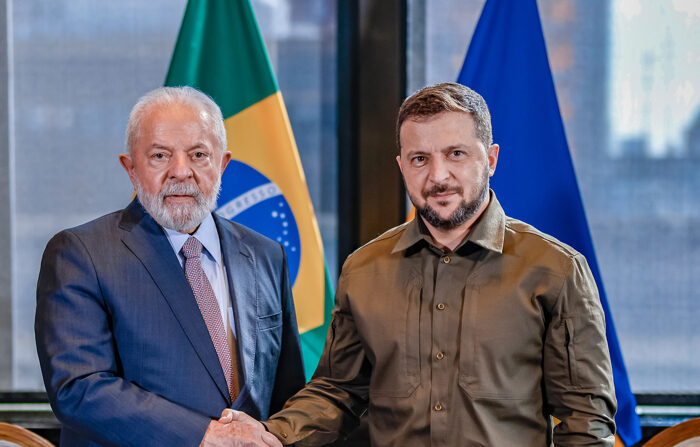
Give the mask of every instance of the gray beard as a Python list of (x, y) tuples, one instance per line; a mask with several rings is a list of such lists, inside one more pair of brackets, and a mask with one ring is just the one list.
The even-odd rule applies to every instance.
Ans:
[[(157, 223), (166, 228), (181, 232), (188, 231), (199, 226), (207, 216), (215, 209), (221, 182), (220, 177), (207, 198), (195, 184), (187, 183), (175, 183), (166, 181), (157, 196), (147, 193), (136, 178), (136, 189), (137, 195), (143, 207)], [(195, 200), (195, 204), (165, 205), (165, 197), (172, 194), (183, 195), (191, 195)]]

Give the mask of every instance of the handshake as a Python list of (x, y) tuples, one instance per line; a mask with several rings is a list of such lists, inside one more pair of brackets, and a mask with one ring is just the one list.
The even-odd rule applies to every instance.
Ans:
[(230, 409), (225, 409), (222, 413), (220, 419), (217, 421), (212, 420), (199, 447), (281, 447), (282, 445), (274, 435), (266, 431), (265, 427), (258, 421), (243, 412)]

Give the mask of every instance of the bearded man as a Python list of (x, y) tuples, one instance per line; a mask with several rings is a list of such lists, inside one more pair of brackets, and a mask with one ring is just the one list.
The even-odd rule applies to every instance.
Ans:
[(39, 357), (50, 402), (62, 426), (61, 446), (144, 446), (279, 445), (275, 437), (237, 420), (224, 425), (216, 420), (229, 407), (262, 418), (280, 409), (284, 401), (303, 386), (304, 378), (297, 328), (285, 254), (280, 244), (214, 214), (222, 174), (232, 155), (226, 149), (226, 134), (220, 109), (210, 98), (193, 88), (160, 88), (143, 96), (131, 111), (127, 131), (127, 153), (118, 156), (138, 195), (126, 208), (55, 235), (45, 249), (37, 287), (36, 338)]
[[(324, 352), (312, 380), (264, 424), (286, 445), (321, 446), (351, 431), (366, 411), (372, 446), (488, 446), (613, 446), (615, 399), (602, 310), (595, 284), (585, 259), (572, 248), (522, 222), (505, 215), (488, 183), (496, 168), (500, 146), (493, 144), (489, 111), (482, 97), (465, 86), (449, 83), (424, 88), (406, 99), (400, 108), (396, 129), (400, 155), (396, 158), (418, 217), (381, 235), (349, 256), (342, 269)], [(552, 416), (561, 421), (555, 428)]]

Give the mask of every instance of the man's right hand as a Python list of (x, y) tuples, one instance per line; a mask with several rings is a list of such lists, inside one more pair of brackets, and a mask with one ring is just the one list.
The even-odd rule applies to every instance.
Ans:
[(211, 421), (199, 447), (282, 447), (282, 445), (276, 437), (270, 433), (266, 431), (263, 425), (254, 419), (244, 413), (228, 409), (223, 412), (220, 421)]

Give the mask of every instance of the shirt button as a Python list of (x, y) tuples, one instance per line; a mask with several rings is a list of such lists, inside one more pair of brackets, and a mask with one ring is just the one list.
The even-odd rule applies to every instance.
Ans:
[(442, 411), (443, 409), (442, 405), (440, 403), (436, 403), (433, 408), (434, 408), (435, 411)]
[(443, 310), (447, 307), (446, 306), (444, 303), (441, 303), (437, 304), (436, 308), (439, 310)]
[(436, 357), (438, 360), (442, 360), (444, 358), (444, 354), (442, 352), (438, 352), (436, 355)]
[(446, 264), (449, 264), (451, 260), (449, 256), (445, 256), (442, 258), (442, 262)]

